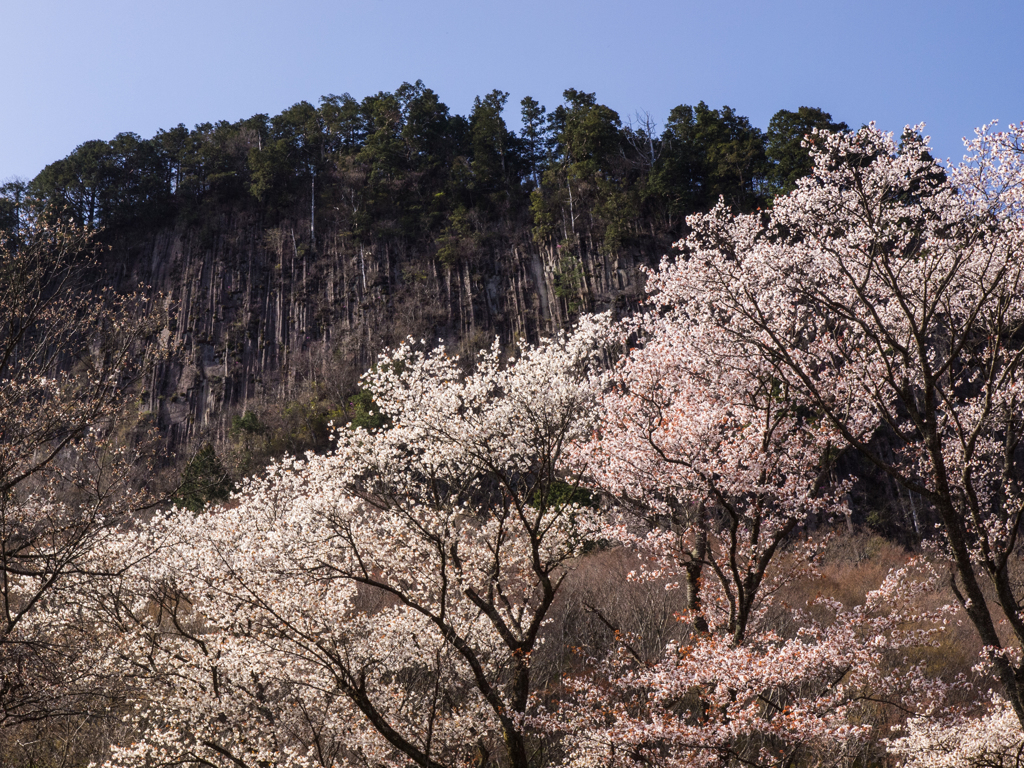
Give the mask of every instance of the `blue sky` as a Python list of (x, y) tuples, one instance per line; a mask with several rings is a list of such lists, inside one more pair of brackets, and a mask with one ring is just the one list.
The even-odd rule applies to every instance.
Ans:
[(493, 0), (291, 0), (287, 2), (219, 0), (0, 0), (0, 44), (6, 73), (0, 83), (0, 180), (30, 177), (83, 142), (131, 131), (148, 138), (161, 128), (276, 113), (300, 100), (315, 102), (322, 94), (350, 92), (356, 99), (420, 78), (456, 113), (468, 114), (473, 98), (496, 88), (510, 92), (508, 121), (518, 129), (518, 101), (529, 94), (551, 109), (567, 87), (590, 91), (624, 118), (644, 110), (661, 123), (674, 105), (704, 101), (714, 108), (729, 104), (762, 129), (777, 110), (816, 105), (854, 126), (870, 120), (891, 131), (924, 120), (938, 157), (962, 156), (960, 138), (985, 121), (1024, 121), (1024, 2), (953, 3), (904, 0), (845, 2), (786, 0), (703, 2), (656, 0), (568, 2), (564, 0), (500, 2)]

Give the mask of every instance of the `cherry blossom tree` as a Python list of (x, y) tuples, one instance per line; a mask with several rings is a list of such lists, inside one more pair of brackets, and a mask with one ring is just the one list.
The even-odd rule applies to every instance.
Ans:
[[(649, 277), (652, 310), (623, 325), (618, 332), (636, 344), (604, 382), (598, 437), (575, 446), (574, 454), (588, 470), (587, 478), (615, 497), (632, 513), (604, 531), (606, 536), (636, 550), (642, 564), (632, 577), (685, 589), (684, 632), (660, 657), (646, 658), (628, 638), (612, 659), (589, 659), (592, 673), (569, 683), (568, 697), (536, 721), (563, 734), (569, 765), (746, 765), (839, 764), (852, 758), (874, 734), (868, 713), (887, 704), (901, 711), (928, 711), (942, 700), (944, 687), (907, 662), (896, 676), (891, 674), (908, 648), (925, 644), (946, 619), (945, 612), (926, 613), (913, 607), (916, 598), (935, 587), (935, 578), (909, 569), (895, 574), (853, 610), (823, 599), (797, 610), (779, 598), (794, 579), (811, 576), (825, 537), (811, 538), (805, 530), (844, 512), (849, 482), (837, 479), (834, 469), (843, 442), (841, 433), (750, 344), (692, 312), (692, 303), (679, 301), (671, 271)], [(736, 237), (757, 238), (756, 219)]]
[(242, 487), (232, 507), (198, 514), (175, 510), (123, 535), (102, 557), (124, 569), (123, 579), (82, 585), (93, 590), (94, 625), (108, 627), (111, 651), (96, 660), (138, 691), (139, 705), (129, 721), (134, 735), (113, 751), (110, 766), (164, 765), (249, 766), (276, 765), (453, 766), (497, 760), (517, 768), (532, 765), (529, 734), (523, 722), (533, 692), (530, 663), (558, 589), (595, 528), (596, 511), (573, 501), (580, 473), (565, 461), (566, 446), (591, 434), (595, 423), (592, 372), (608, 322), (600, 318), (505, 363), (497, 347), (481, 354), (468, 375), (458, 360), (409, 342), (384, 357), (364, 381), (389, 426), (377, 431), (339, 429), (332, 454), (284, 461)]
[[(228, 508), (164, 513), (88, 543), (81, 562), (58, 580), (75, 600), (42, 600), (20, 623), (64, 637), (98, 636), (104, 645), (82, 643), (73, 667), (122, 690), (135, 701), (108, 766), (260, 766), (529, 766), (550, 759), (544, 732), (557, 731), (567, 766), (838, 765), (856, 760), (882, 707), (910, 717), (904, 737), (888, 743), (892, 753), (914, 764), (1008, 764), (1019, 744), (1019, 728), (1005, 735), (1008, 712), (1024, 723), (1024, 618), (1013, 570), (1023, 507), (1017, 458), (1024, 429), (1021, 408), (1024, 128), (980, 130), (963, 165), (947, 171), (935, 163), (915, 130), (896, 138), (868, 127), (854, 133), (815, 136), (815, 172), (766, 212), (737, 217), (723, 205), (692, 219), (678, 257), (650, 276), (651, 311), (616, 327), (601, 317), (506, 362), (495, 345), (466, 372), (460, 361), (411, 342), (385, 355), (365, 379), (385, 428), (339, 430), (334, 452), (280, 462), (243, 486)], [(1002, 694), (982, 720), (983, 746), (955, 745), (922, 717), (939, 715), (947, 689), (914, 660), (917, 649), (934, 641), (949, 612), (919, 608), (940, 579), (924, 561), (893, 572), (856, 607), (821, 598), (799, 606), (786, 601), (793, 580), (814, 576), (822, 524), (844, 512), (850, 481), (837, 474), (837, 459), (853, 450), (927, 502), (942, 525), (951, 588), (984, 645)], [(586, 548), (612, 542), (632, 548), (640, 564), (631, 578), (682, 592), (677, 639), (653, 657), (624, 632), (612, 657), (582, 653), (590, 673), (541, 689), (535, 666), (561, 585)], [(598, 373), (603, 348), (618, 342), (635, 345), (609, 373)], [(582, 483), (601, 490), (618, 515), (583, 504)], [(902, 445), (895, 457), (877, 448), (882, 430)], [(966, 732), (970, 720), (942, 721)]]
[[(729, 371), (742, 363), (767, 373), (773, 388), (837, 447), (848, 446), (930, 504), (942, 525), (957, 598), (986, 647), (1008, 703), (1024, 722), (1024, 670), (1015, 651), (1024, 641), (1020, 596), (1009, 566), (1018, 542), (1022, 509), (1017, 458), (1022, 434), (1020, 330), (1024, 314), (1022, 201), (1024, 197), (1024, 129), (980, 129), (963, 164), (948, 173), (928, 155), (927, 140), (908, 130), (900, 142), (870, 126), (856, 133), (815, 136), (815, 171), (767, 213), (738, 217), (723, 206), (689, 220), (693, 232), (679, 244), (680, 258), (665, 262), (651, 283), (661, 303), (684, 319), (699, 342), (710, 337), (726, 351), (713, 359)], [(903, 446), (894, 459), (882, 453), (872, 439), (880, 428), (890, 431)], [(664, 454), (665, 439), (653, 431), (635, 442)], [(652, 424), (667, 435), (675, 423), (656, 414)], [(1009, 641), (996, 632), (997, 616), (1005, 615)], [(709, 400), (703, 396), (688, 405), (696, 410)], [(727, 473), (704, 475), (718, 485)], [(642, 470), (647, 459), (627, 459)], [(988, 578), (992, 600), (981, 586)]]
[(752, 626), (740, 644), (726, 633), (700, 632), (667, 647), (663, 656), (653, 661), (640, 658), (628, 643), (611, 659), (591, 659), (593, 674), (573, 679), (555, 714), (538, 717), (536, 722), (564, 734), (565, 766), (678, 767), (688, 766), (828, 766), (852, 764), (878, 735), (879, 709), (892, 706), (903, 712), (931, 713), (946, 695), (947, 687), (929, 676), (922, 665), (907, 661), (907, 652), (927, 644), (946, 620), (945, 611), (923, 613), (917, 603), (923, 595), (936, 589), (937, 577), (919, 562), (893, 573), (857, 607), (847, 609), (834, 600), (818, 599), (808, 612), (791, 617), (800, 629), (789, 633), (764, 626)]
[(147, 361), (150, 326), (134, 297), (87, 291), (85, 283), (93, 246), (91, 232), (59, 219), (22, 210), (18, 227), (0, 235), (0, 726), (44, 719), (81, 711), (91, 689), (71, 662), (80, 656), (79, 636), (54, 634), (36, 615), (44, 604), (69, 600), (65, 581), (84, 567), (94, 546), (111, 533), (111, 524), (139, 505), (132, 479), (137, 451), (112, 436), (131, 422), (130, 386)]
[(620, 326), (619, 334), (640, 340), (614, 371), (601, 398), (602, 421), (599, 438), (577, 445), (575, 454), (590, 470), (588, 479), (643, 514), (645, 525), (620, 527), (609, 532), (614, 539), (643, 550), (655, 563), (644, 577), (679, 580), (686, 591), (686, 605), (698, 630), (725, 632), (735, 644), (741, 642), (765, 595), (775, 591), (813, 556), (810, 550), (791, 560), (792, 569), (770, 571), (781, 548), (806, 524), (842, 511), (846, 484), (834, 482), (833, 471), (839, 434), (800, 405), (784, 381), (753, 352), (716, 329), (694, 323), (662, 287), (657, 276), (650, 277), (652, 311)]
[[(651, 561), (642, 577), (684, 581), (692, 633), (661, 660), (642, 659), (625, 643), (623, 655), (597, 666), (597, 675), (574, 683), (576, 692), (547, 723), (562, 726), (570, 764), (689, 765), (829, 763), (844, 759), (863, 734), (849, 719), (868, 700), (881, 699), (906, 711), (928, 714), (940, 703), (944, 688), (913, 669), (886, 678), (880, 671), (893, 660), (856, 651), (875, 647), (892, 653), (926, 639), (911, 629), (942, 621), (941, 614), (916, 614), (899, 595), (916, 590), (903, 579), (889, 582), (860, 609), (836, 609), (828, 622), (804, 620), (796, 635), (784, 636), (763, 624), (775, 590), (770, 575), (781, 546), (809, 513), (834, 511), (844, 485), (823, 483), (836, 452), (849, 446), (931, 503), (943, 524), (954, 592), (987, 646), (989, 661), (1019, 718), (1020, 610), (1009, 565), (1017, 543), (1021, 509), (1016, 455), (1021, 437), (1019, 387), (1021, 304), (1021, 130), (979, 133), (967, 162), (947, 175), (927, 154), (927, 143), (910, 130), (898, 145), (892, 136), (867, 127), (855, 134), (818, 135), (815, 173), (765, 215), (735, 216), (723, 206), (689, 220), (693, 232), (649, 283), (657, 309), (638, 323), (641, 347), (631, 352), (606, 400), (600, 438), (582, 450), (603, 486), (661, 517), (653, 534), (619, 534)], [(978, 578), (985, 572), (1016, 639), (1002, 644)], [(871, 440), (884, 427), (904, 443), (895, 461), (886, 458)], [(913, 723), (911, 732), (923, 738), (936, 732)]]

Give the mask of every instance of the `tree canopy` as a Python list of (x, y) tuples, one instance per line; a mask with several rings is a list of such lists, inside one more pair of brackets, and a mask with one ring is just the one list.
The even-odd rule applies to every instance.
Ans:
[(36, 203), (66, 208), (78, 223), (117, 231), (188, 220), (210, 206), (249, 210), (271, 218), (299, 211), (309, 220), (309, 240), (315, 248), (317, 220), (329, 221), (365, 241), (396, 237), (412, 245), (436, 242), (460, 210), (482, 229), (515, 241), (523, 225), (551, 246), (561, 242), (579, 258), (586, 249), (663, 248), (685, 231), (684, 216), (711, 208), (720, 196), (741, 211), (761, 207), (811, 168), (802, 136), (815, 128), (843, 128), (822, 110), (800, 106), (797, 112), (780, 111), (764, 133), (730, 107), (680, 105), (671, 111), (660, 133), (651, 118), (639, 132), (593, 94), (567, 88), (562, 103), (549, 110), (528, 96), (522, 102), (522, 127), (517, 130), (506, 123), (507, 94), (497, 89), (476, 99), (469, 116), (453, 115), (434, 91), (419, 81), (357, 100), (349, 94), (323, 96), (317, 106), (303, 100), (273, 117), (262, 114), (238, 121), (175, 126), (147, 139), (126, 132), (109, 141), (85, 141), (68, 156), (49, 165), (27, 186)]

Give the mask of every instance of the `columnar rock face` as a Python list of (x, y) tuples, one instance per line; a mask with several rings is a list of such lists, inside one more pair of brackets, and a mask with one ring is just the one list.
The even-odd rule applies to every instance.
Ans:
[(523, 99), (518, 122), (505, 92), (496, 90), (475, 100), (470, 115), (454, 115), (433, 90), (418, 81), (357, 100), (348, 94), (324, 96), (317, 105), (301, 101), (281, 113), (158, 131), (150, 140), (131, 133), (84, 143), (30, 181), (0, 184), (0, 232), (17, 227), (25, 212), (48, 210), (100, 231), (108, 246), (101, 281), (123, 291), (150, 285), (154, 309), (167, 314), (165, 339), (178, 353), (154, 373), (141, 402), (175, 447), (224, 435), (226, 424), (257, 400), (265, 415), (311, 392), (332, 411), (344, 402), (379, 351), (409, 335), (442, 341), (464, 354), (491, 343), (496, 334), (510, 349), (566, 326), (582, 312), (610, 308), (626, 312), (641, 290), (640, 264), (652, 265), (686, 232), (686, 217), (724, 202), (740, 213), (763, 209), (811, 168), (805, 134), (846, 128), (821, 110), (780, 111), (765, 133), (729, 107), (678, 105), (660, 130), (651, 116), (625, 121), (593, 94), (567, 88), (562, 103), (550, 111), (530, 97)]
[(300, 386), (314, 384), (339, 398), (347, 395), (381, 350), (409, 336), (442, 340), (453, 350), (465, 354), (489, 345), (497, 335), (505, 346), (539, 338), (571, 324), (580, 311), (608, 309), (628, 312), (643, 286), (642, 264), (655, 264), (661, 253), (606, 255), (594, 252), (579, 258), (570, 274), (559, 251), (524, 239), (465, 254), (455, 263), (441, 264), (432, 248), (416, 248), (393, 240), (359, 245), (340, 232), (322, 231), (311, 248), (308, 221), (283, 220), (268, 228), (246, 212), (211, 216), (202, 224), (113, 236), (103, 263), (103, 281), (123, 291), (146, 285), (152, 311), (167, 316), (163, 339), (177, 353), (154, 370), (140, 403), (177, 447), (188, 444), (198, 435), (223, 435), (233, 415), (262, 400), (288, 400)]

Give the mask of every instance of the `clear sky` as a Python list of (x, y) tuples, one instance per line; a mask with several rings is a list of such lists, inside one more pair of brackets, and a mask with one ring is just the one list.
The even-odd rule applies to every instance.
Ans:
[(593, 92), (624, 119), (643, 110), (661, 123), (674, 105), (704, 101), (711, 107), (731, 106), (763, 129), (776, 110), (815, 105), (855, 127), (872, 119), (885, 129), (899, 131), (905, 124), (925, 121), (937, 156), (961, 158), (960, 138), (988, 120), (1024, 121), (1024, 0), (993, 0), (989, 2), (742, 0), (579, 0), (291, 0), (287, 3), (261, 0), (0, 0), (0, 47), (5, 75), (0, 80), (0, 180), (30, 177), (83, 142), (132, 131), (148, 138), (161, 128), (276, 113), (303, 99), (316, 103), (321, 94), (350, 92), (356, 99), (421, 78), (455, 113), (468, 114), (474, 97), (498, 88), (510, 93), (507, 121), (518, 129), (518, 101), (529, 94), (551, 109), (567, 87)]

